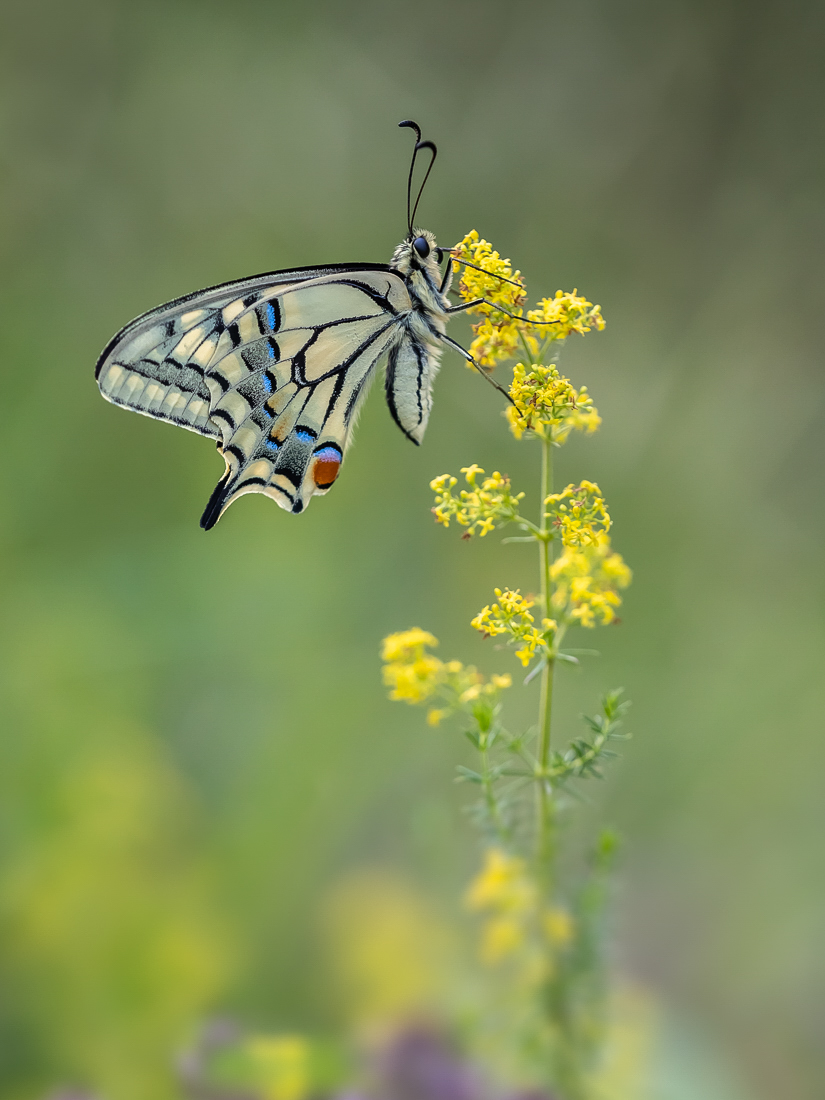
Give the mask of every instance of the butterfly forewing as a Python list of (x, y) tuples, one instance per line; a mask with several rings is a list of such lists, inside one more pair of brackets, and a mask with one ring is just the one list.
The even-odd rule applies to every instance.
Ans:
[[(224, 285), (169, 303), (132, 322), (111, 341), (98, 363), (98, 380), (103, 396), (113, 402), (214, 438), (226, 461), (226, 470), (203, 515), (202, 526), (212, 527), (226, 506), (242, 493), (263, 492), (289, 511), (300, 512), (314, 493), (326, 492), (337, 476), (357, 410), (380, 359), (388, 352), (401, 364), (393, 370), (393, 390), (399, 397), (392, 412), (411, 439), (422, 433), (429, 407), (429, 383), (422, 406), (422, 358), (409, 348), (411, 339), (402, 322), (412, 304), (404, 280), (384, 265), (349, 265), (269, 274)], [(405, 372), (413, 368), (416, 379), (405, 379)]]

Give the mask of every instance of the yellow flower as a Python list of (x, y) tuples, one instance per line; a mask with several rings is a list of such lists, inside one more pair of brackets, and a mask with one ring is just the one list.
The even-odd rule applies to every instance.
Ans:
[(427, 655), (412, 663), (394, 662), (384, 665), (383, 676), (385, 685), (391, 688), (389, 699), (397, 701), (405, 701), (411, 704), (417, 704), (428, 700), (434, 693), (442, 681), (443, 662), (434, 657)]
[(265, 1100), (301, 1100), (308, 1095), (309, 1046), (301, 1036), (280, 1035), (276, 1036), (254, 1036), (247, 1040), (245, 1046), (263, 1090), (262, 1094)]
[(551, 577), (554, 582), (553, 605), (560, 619), (590, 628), (595, 627), (599, 622), (605, 625), (615, 620), (615, 609), (622, 603), (618, 591), (631, 584), (632, 574), (620, 555), (612, 550), (608, 534), (599, 533), (595, 542), (576, 547), (567, 547), (551, 566)]
[(545, 644), (545, 638), (537, 629), (531, 628), (528, 632), (524, 634), (520, 640), (522, 641), (522, 648), (516, 650), (515, 655), (521, 662), (524, 667), (527, 667), (535, 653), (536, 649)]
[[(584, 334), (594, 328), (605, 328), (600, 309), (576, 293), (557, 291), (555, 297), (542, 299), (535, 308), (524, 314), (526, 294), (521, 274), (473, 229), (451, 251), (453, 260), (462, 266), (458, 291), (465, 303), (475, 302), (470, 311), (481, 315), (481, 321), (474, 325), (474, 338), (469, 350), (478, 365), (493, 368), (497, 361), (516, 357), (517, 349), (527, 348), (531, 357), (536, 358), (541, 348), (553, 340), (563, 340), (572, 333)], [(590, 418), (587, 425), (570, 424), (585, 430), (595, 430), (596, 418)]]
[(553, 526), (559, 530), (564, 547), (576, 547), (586, 545), (596, 545), (600, 537), (610, 529), (611, 521), (600, 489), (597, 484), (584, 480), (578, 485), (568, 485), (562, 492), (548, 496), (544, 504), (551, 507), (548, 516), (552, 517)]
[(552, 944), (559, 947), (567, 946), (572, 941), (574, 933), (574, 922), (568, 911), (558, 907), (553, 907), (544, 912), (542, 919), (542, 926), (547, 937)]
[(632, 580), (632, 572), (626, 564), (620, 554), (615, 552), (602, 559), (601, 566), (601, 570), (604, 578), (613, 582), (617, 587), (622, 588), (628, 587)]
[(572, 333), (584, 335), (592, 329), (603, 330), (605, 326), (600, 307), (579, 296), (576, 289), (571, 293), (558, 290), (553, 298), (545, 298), (537, 303), (537, 308), (527, 312), (527, 319), (535, 325), (529, 327), (543, 340), (549, 339), (562, 340)]
[(443, 662), (426, 652), (426, 648), (438, 645), (437, 639), (431, 634), (419, 628), (413, 628), (407, 631), (390, 635), (383, 640), (382, 657), (384, 661), (383, 676), (385, 685), (391, 688), (390, 699), (405, 701), (411, 704), (424, 702), (433, 695), (444, 679)]
[(497, 526), (513, 521), (518, 517), (518, 506), (525, 493), (511, 494), (509, 478), (497, 471), (479, 483), (479, 475), (485, 474), (482, 468), (474, 464), (461, 470), (465, 477), (467, 488), (460, 491), (457, 497), (452, 493), (458, 479), (448, 474), (441, 475), (430, 482), (430, 488), (435, 492), (435, 505), (432, 510), (438, 522), (448, 527), (452, 517), (466, 530), (465, 538), (477, 533), (482, 537)]
[(525, 912), (533, 905), (535, 898), (535, 887), (528, 877), (524, 859), (510, 855), (500, 848), (494, 847), (486, 852), (484, 866), (470, 885), (466, 897), (466, 904), (471, 910), (478, 911), (492, 910), (503, 913)]
[[(510, 261), (502, 258), (489, 242), (480, 238), (477, 231), (472, 230), (451, 251), (454, 260), (462, 266), (460, 293), (466, 302), (482, 297), (513, 311), (524, 301), (525, 291), (520, 271), (514, 271)], [(489, 314), (493, 306), (481, 305), (476, 308), (482, 313)], [(462, 261), (466, 261), (474, 266), (463, 266)]]
[(521, 596), (520, 590), (494, 589), (498, 601), (492, 605), (485, 606), (471, 622), (472, 626), (481, 632), (485, 637), (506, 634), (521, 647), (514, 652), (516, 656), (526, 668), (537, 649), (548, 645), (550, 633), (555, 630), (556, 623), (548, 619), (543, 620), (541, 632), (533, 626), (534, 618), (529, 609), (534, 606), (535, 600)]
[(481, 298), (487, 299), (472, 308), (471, 312), (482, 315), (482, 320), (474, 326), (474, 338), (469, 351), (479, 365), (491, 367), (499, 360), (511, 358), (520, 342), (520, 330), (525, 328), (524, 323), (507, 315), (522, 316), (525, 293), (523, 281), (519, 272), (513, 270), (510, 261), (502, 258), (486, 240), (481, 239), (474, 229), (451, 251), (454, 260), (460, 264), (464, 261), (475, 266), (462, 266), (458, 292), (466, 303)]
[(438, 645), (437, 639), (430, 633), (419, 628), (413, 628), (406, 631), (389, 635), (382, 642), (382, 660), (386, 662), (399, 661), (414, 659), (420, 656), (424, 647), (434, 647)]
[(519, 362), (515, 367), (509, 393), (513, 403), (505, 412), (512, 431), (518, 440), (528, 429), (542, 436), (549, 430), (555, 443), (564, 443), (571, 430), (595, 431), (601, 421), (585, 386), (577, 390), (566, 377), (562, 376), (555, 366), (535, 365), (528, 367)]
[(485, 964), (494, 965), (506, 957), (516, 952), (523, 944), (525, 940), (525, 933), (522, 923), (511, 916), (497, 916), (485, 921), (482, 931), (480, 950), (481, 959)]
[(571, 410), (561, 423), (554, 431), (554, 440), (563, 443), (572, 429), (591, 434), (597, 430), (603, 421), (594, 406), (584, 407), (581, 403), (584, 395), (590, 401), (584, 386), (579, 391), (579, 407)]
[(462, 708), (473, 709), (472, 705), (483, 696), (494, 699), (501, 690), (511, 685), (510, 676), (494, 674), (488, 682), (473, 666), (467, 666), (456, 660), (443, 662), (427, 651), (439, 643), (433, 635), (419, 628), (412, 629), (387, 636), (382, 643), (382, 657), (385, 662), (382, 671), (384, 683), (390, 688), (390, 699), (414, 705), (429, 702), (436, 694), (445, 702), (443, 707), (431, 707), (427, 715), (429, 725), (436, 726), (451, 713)]
[(473, 621), (471, 625), (487, 634), (495, 634), (510, 632), (524, 624), (533, 622), (533, 617), (528, 610), (534, 606), (535, 600), (521, 596), (520, 590), (500, 589), (496, 587), (495, 592), (499, 602), (489, 607), (485, 607)]

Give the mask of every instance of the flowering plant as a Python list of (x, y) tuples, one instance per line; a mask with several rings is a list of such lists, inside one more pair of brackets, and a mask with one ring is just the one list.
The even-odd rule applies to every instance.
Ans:
[(484, 299), (471, 310), (479, 316), (470, 350), (478, 369), (490, 371), (503, 361), (515, 359), (506, 418), (515, 439), (536, 441), (540, 453), (539, 507), (525, 515), (525, 492), (514, 492), (508, 477), (473, 464), (461, 469), (464, 485), (451, 473), (433, 478), (435, 520), (448, 529), (454, 521), (467, 540), (509, 525), (523, 533), (510, 541), (533, 541), (538, 549), (538, 595), (501, 587), (470, 623), (484, 636), (511, 645), (528, 682), (539, 680), (537, 724), (517, 734), (503, 724), (503, 693), (513, 685), (510, 672), (487, 677), (459, 660), (443, 661), (432, 653), (438, 640), (420, 627), (388, 636), (383, 643), (384, 678), (392, 699), (427, 707), (427, 720), (432, 726), (456, 716), (478, 757), (475, 765), (459, 767), (459, 778), (479, 788), (473, 814), (488, 840), (483, 867), (467, 891), (467, 906), (482, 917), (480, 957), (495, 972), (490, 1009), (478, 1025), (484, 1051), (497, 1046), (517, 1085), (552, 1091), (565, 1100), (587, 1100), (595, 1094), (605, 995), (600, 928), (606, 874), (616, 845), (614, 834), (604, 830), (591, 846), (587, 869), (571, 877), (560, 820), (573, 782), (599, 776), (622, 733), (622, 718), (628, 706), (619, 689), (606, 693), (597, 715), (585, 719), (586, 731), (559, 748), (552, 739), (554, 675), (558, 663), (578, 663), (580, 655), (562, 647), (570, 629), (612, 624), (632, 573), (610, 543), (611, 519), (601, 488), (587, 479), (553, 492), (553, 454), (575, 431), (593, 433), (602, 422), (587, 390), (559, 373), (558, 358), (567, 337), (605, 328), (600, 309), (574, 291), (539, 300), (535, 308), (526, 308), (526, 292), (521, 274), (473, 230), (452, 251), (453, 261), (465, 264), (458, 290), (465, 302)]

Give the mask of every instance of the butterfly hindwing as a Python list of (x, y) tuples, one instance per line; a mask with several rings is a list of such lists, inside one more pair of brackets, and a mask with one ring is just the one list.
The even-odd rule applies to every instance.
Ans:
[(220, 426), (227, 474), (202, 521), (208, 527), (226, 506), (245, 492), (264, 492), (290, 511), (301, 512), (312, 495), (329, 490), (342, 460), (360, 399), (364, 394), (379, 360), (398, 337), (399, 317), (409, 299), (403, 282), (390, 272), (366, 272), (326, 277), (268, 292), (258, 303), (243, 310), (236, 322), (240, 342), (234, 347), (228, 338), (217, 348), (205, 377), (212, 393), (212, 419)]
[[(299, 513), (313, 494), (327, 491), (337, 475), (359, 406), (381, 357), (411, 343), (401, 320), (410, 310), (410, 298), (403, 279), (383, 265), (350, 265), (338, 268), (308, 269), (264, 275), (204, 291), (153, 310), (125, 328), (111, 342), (98, 363), (98, 381), (104, 397), (146, 415), (170, 421), (216, 439), (226, 462), (225, 474), (211, 498), (201, 522), (209, 529), (232, 500), (248, 492), (263, 492), (286, 509)], [(421, 360), (403, 349), (393, 373), (393, 388), (402, 394), (421, 393)], [(412, 439), (426, 421), (402, 399), (396, 419)], [(417, 382), (403, 381), (413, 365)]]
[(396, 344), (389, 352), (385, 380), (386, 399), (392, 416), (405, 435), (418, 445), (421, 441), (427, 425), (432, 405), (432, 384), (438, 369), (439, 349), (407, 336)]

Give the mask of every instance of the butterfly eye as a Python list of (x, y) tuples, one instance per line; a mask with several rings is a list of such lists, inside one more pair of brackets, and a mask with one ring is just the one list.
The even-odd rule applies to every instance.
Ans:
[(413, 241), (413, 246), (418, 254), (422, 259), (426, 259), (430, 251), (430, 247), (428, 241), (423, 236), (419, 236)]
[(438, 246), (434, 251), (435, 259), (436, 257), (436, 262), (440, 265), (443, 259), (443, 250)]

